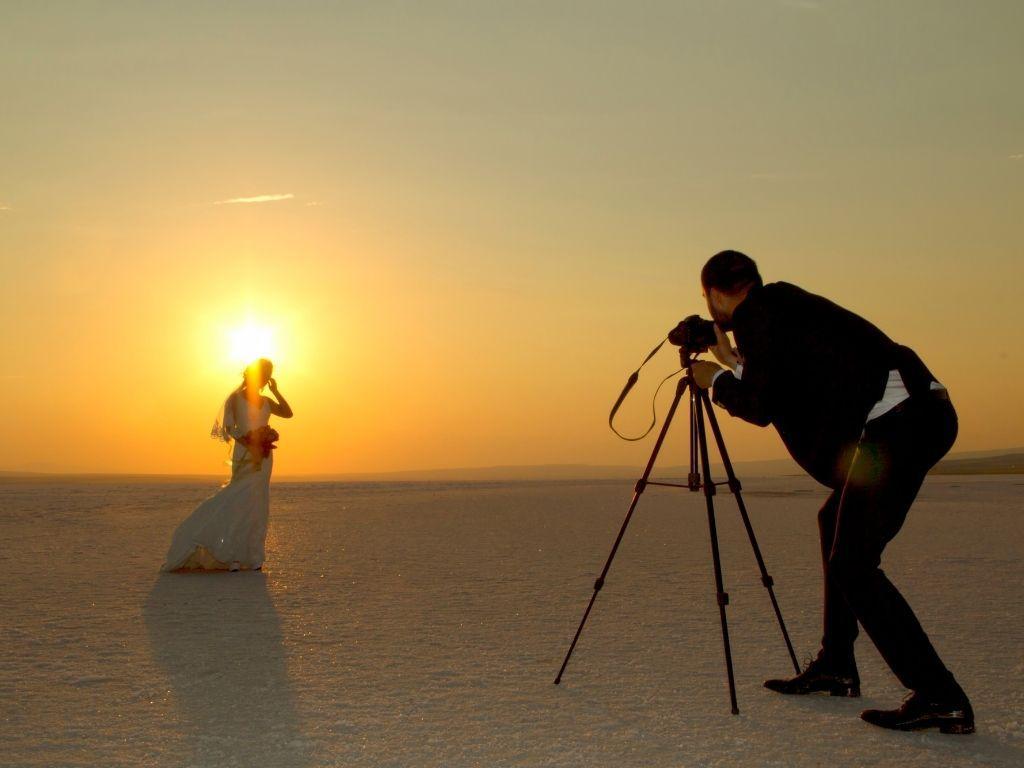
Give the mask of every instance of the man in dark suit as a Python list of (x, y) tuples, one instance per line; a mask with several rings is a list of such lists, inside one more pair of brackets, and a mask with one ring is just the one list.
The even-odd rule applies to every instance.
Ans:
[[(725, 368), (708, 361), (697, 361), (692, 369), (698, 386), (713, 389), (713, 401), (733, 415), (760, 426), (774, 425), (793, 458), (815, 479), (833, 490), (818, 515), (824, 571), (824, 631), (818, 656), (795, 678), (765, 681), (765, 687), (783, 694), (826, 692), (834, 696), (860, 696), (860, 684), (853, 651), (859, 622), (901, 683), (912, 692), (897, 710), (865, 710), (860, 717), (880, 727), (908, 730), (936, 727), (947, 733), (973, 733), (974, 717), (969, 700), (940, 659), (909, 605), (879, 567), (883, 549), (900, 529), (929, 469), (951, 448), (957, 433), (957, 417), (947, 392), (913, 351), (894, 342), (870, 322), (822, 297), (783, 282), (764, 285), (755, 263), (741, 252), (724, 251), (709, 259), (702, 272), (703, 289), (717, 329), (718, 344), (712, 351)], [(725, 332), (732, 330), (738, 347), (733, 349)]]

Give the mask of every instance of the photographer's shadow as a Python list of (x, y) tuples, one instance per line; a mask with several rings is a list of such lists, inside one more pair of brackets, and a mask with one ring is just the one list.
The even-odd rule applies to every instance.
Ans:
[(176, 703), (184, 743), (193, 753), (180, 755), (182, 765), (307, 765), (310, 761), (310, 742), (301, 734), (285, 662), (280, 624), (262, 573), (220, 574), (160, 574), (144, 606), (144, 617), (154, 658), (166, 673)]

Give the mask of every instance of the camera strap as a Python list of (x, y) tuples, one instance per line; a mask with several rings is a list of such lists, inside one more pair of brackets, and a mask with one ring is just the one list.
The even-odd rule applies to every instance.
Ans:
[(614, 433), (620, 438), (627, 441), (638, 441), (646, 437), (654, 427), (656, 423), (656, 398), (662, 387), (667, 381), (683, 372), (682, 368), (666, 376), (659, 384), (652, 399), (652, 421), (643, 434), (635, 437), (629, 437), (622, 434), (615, 428), (613, 422), (615, 415), (633, 387), (638, 381), (640, 372), (645, 365), (657, 354), (668, 339), (666, 338), (661, 341), (645, 358), (639, 367), (629, 376), (628, 380), (614, 404), (610, 412), (608, 420), (609, 426)]

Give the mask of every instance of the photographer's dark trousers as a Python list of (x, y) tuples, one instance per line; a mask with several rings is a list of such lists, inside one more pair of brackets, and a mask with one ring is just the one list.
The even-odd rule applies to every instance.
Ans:
[(833, 492), (819, 513), (825, 584), (823, 653), (840, 666), (852, 660), (858, 620), (902, 685), (921, 693), (943, 693), (954, 682), (907, 602), (879, 567), (883, 549), (900, 529), (928, 471), (951, 448), (958, 430), (957, 415), (944, 389), (909, 398), (885, 414), (868, 422), (851, 462), (844, 487)]

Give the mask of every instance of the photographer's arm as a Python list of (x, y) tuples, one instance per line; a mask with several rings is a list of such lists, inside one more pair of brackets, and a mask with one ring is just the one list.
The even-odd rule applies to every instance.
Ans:
[(723, 407), (732, 415), (759, 426), (769, 426), (772, 420), (763, 392), (749, 382), (747, 375), (741, 379), (729, 371), (723, 371), (717, 376), (713, 387), (712, 401)]
[(745, 354), (741, 362), (737, 357), (734, 371), (723, 370), (714, 376), (712, 400), (724, 408), (732, 415), (759, 426), (767, 426), (771, 424), (770, 399), (769, 392), (770, 376), (769, 365), (770, 355), (762, 351), (760, 342), (768, 336), (766, 331), (758, 338), (745, 340)]

